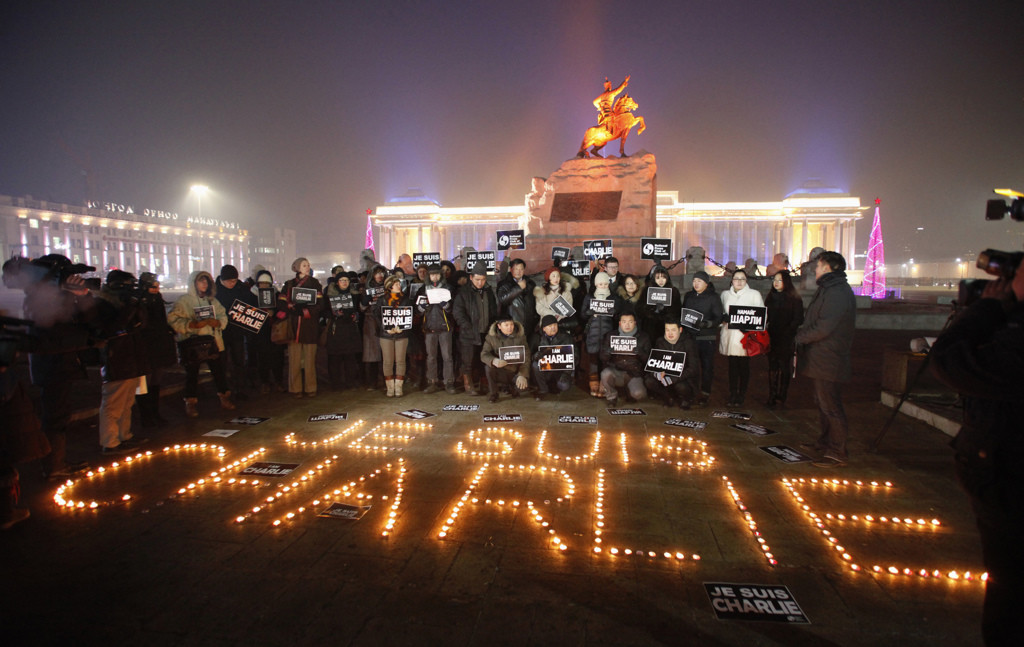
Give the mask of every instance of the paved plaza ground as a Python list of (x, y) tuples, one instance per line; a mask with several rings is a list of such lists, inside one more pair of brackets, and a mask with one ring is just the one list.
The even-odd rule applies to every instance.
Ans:
[[(33, 509), (31, 519), (0, 535), (0, 563), (9, 589), (2, 607), (4, 644), (269, 645), (915, 645), (978, 645), (982, 585), (979, 543), (967, 502), (952, 476), (948, 435), (900, 414), (877, 454), (866, 448), (892, 411), (878, 403), (882, 350), (905, 347), (913, 331), (857, 331), (854, 381), (844, 393), (853, 433), (849, 466), (831, 470), (781, 461), (760, 448), (783, 445), (796, 449), (816, 435), (817, 417), (806, 380), (796, 379), (787, 407), (770, 411), (763, 406), (765, 361), (755, 358), (747, 422), (777, 432), (763, 437), (731, 426), (745, 421), (712, 416), (724, 409), (725, 362), (720, 362), (711, 406), (685, 412), (648, 401), (633, 405), (646, 415), (614, 415), (580, 390), (538, 403), (527, 397), (490, 404), (482, 397), (413, 392), (397, 400), (359, 389), (295, 401), (283, 394), (253, 397), (230, 414), (219, 410), (208, 384), (198, 420), (185, 419), (178, 395), (165, 397), (164, 410), (172, 425), (148, 434), (151, 453), (115, 467), (96, 451), (95, 420), (82, 416), (71, 437), (69, 454), (107, 470), (64, 489), (65, 499), (99, 503), (96, 509), (64, 509), (52, 502), (57, 485), (44, 483), (32, 465), (23, 465), (23, 501)], [(316, 516), (333, 500), (370, 508), (359, 520)], [(286, 476), (243, 476), (238, 473), (254, 462), (298, 465)], [(98, 402), (98, 385), (83, 381), (80, 410)], [(716, 618), (716, 609), (739, 610), (761, 620)], [(484, 423), (483, 415), (520, 414), (522, 422)], [(417, 422), (396, 413), (410, 408), (437, 414)], [(703, 430), (667, 425), (671, 418), (706, 423)], [(779, 585), (783, 588), (727, 591), (729, 584)], [(348, 420), (309, 422), (309, 416), (344, 412)], [(596, 416), (596, 424), (558, 422), (565, 415)], [(227, 422), (236, 415), (267, 419), (253, 426)], [(478, 411), (442, 411), (451, 404), (479, 405)], [(239, 430), (226, 438), (203, 435), (216, 429)], [(723, 595), (713, 604), (708, 592), (714, 582)], [(742, 593), (761, 597), (744, 607)], [(207, 447), (172, 449), (193, 442)]]

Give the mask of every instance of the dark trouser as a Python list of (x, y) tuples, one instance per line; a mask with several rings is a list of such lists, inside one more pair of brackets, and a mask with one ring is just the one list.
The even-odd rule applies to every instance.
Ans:
[(460, 340), (459, 344), (461, 365), (460, 366), (463, 376), (471, 381), (474, 381), (475, 375), (479, 375), (480, 368), (482, 364), (480, 357), (480, 353), (482, 349), (482, 343), (471, 343)]
[(644, 376), (644, 383), (650, 397), (665, 400), (675, 396), (680, 402), (680, 404), (692, 402), (696, 394), (693, 387), (689, 382), (683, 381), (675, 382), (669, 385), (663, 385), (654, 375), (648, 374)]
[(51, 446), (51, 452), (41, 460), (43, 470), (47, 475), (65, 467), (66, 457), (66, 435), (71, 416), (70, 398), (72, 390), (72, 384), (69, 378), (53, 377), (40, 387), (41, 415), (42, 428)]
[(360, 353), (356, 352), (354, 353), (348, 353), (328, 354), (327, 361), (329, 380), (332, 387), (336, 389), (350, 388), (355, 387), (359, 376), (359, 364), (358, 360)]
[(793, 352), (785, 353), (771, 353), (768, 355), (769, 369), (769, 387), (770, 391), (769, 400), (774, 401), (785, 402), (787, 395), (792, 373)]
[[(1003, 473), (1002, 477), (992, 474), (991, 458), (979, 459), (957, 454), (955, 458), (956, 473), (962, 485), (967, 489), (981, 538), (983, 561), (988, 577), (985, 587), (982, 622), (982, 635), (986, 645), (1017, 645), (1024, 634), (1024, 616), (1020, 611), (1024, 606), (1024, 559), (1020, 558), (1019, 538), (1024, 532), (1024, 513), (1021, 509), (1019, 494), (1015, 497), (1009, 493), (1021, 490), (1020, 484), (999, 482), (1008, 478), (1018, 480), (1020, 478)], [(994, 484), (975, 494), (966, 484), (979, 479)], [(988, 463), (983, 465), (972, 465), (972, 460)]]
[(731, 399), (741, 401), (744, 399), (749, 384), (750, 372), (750, 356), (733, 356), (729, 355), (728, 360), (729, 386)]
[(269, 386), (273, 383), (284, 387), (284, 357), (285, 345), (272, 343), (268, 338), (260, 337), (254, 342), (257, 372), (261, 384)]
[(502, 384), (507, 385), (512, 395), (518, 395), (519, 391), (515, 384), (516, 377), (518, 376), (518, 371), (510, 371), (505, 368), (500, 368), (489, 365), (485, 365), (485, 374), (487, 379), (489, 394), (496, 394), (498, 391), (498, 386)]
[(573, 382), (573, 376), (571, 371), (541, 371), (535, 361), (531, 366), (531, 374), (540, 394), (546, 394), (552, 392), (564, 392), (572, 388)]
[[(230, 391), (225, 372), (225, 366), (226, 358), (224, 353), (219, 353), (217, 358), (206, 362), (215, 382), (217, 393), (222, 394)], [(200, 363), (196, 362), (190, 362), (185, 365), (186, 377), (183, 397), (188, 398), (193, 398), (197, 397), (198, 391), (198, 375), (200, 367)]]
[(848, 434), (848, 423), (841, 399), (840, 389), (841, 383), (833, 381), (820, 379), (814, 379), (814, 396), (815, 402), (819, 409), (819, 415), (821, 431), (818, 443), (825, 446), (825, 454), (844, 460), (848, 459), (846, 446)]
[(229, 385), (231, 390), (238, 393), (244, 392), (250, 381), (250, 374), (247, 370), (246, 363), (244, 334), (238, 333), (224, 334), (223, 339), (225, 349), (222, 355), (226, 355), (225, 368)]
[(444, 385), (450, 385), (454, 384), (454, 367), (452, 355), (452, 332), (448, 332), (425, 333), (425, 344), (427, 353), (426, 368), (426, 382), (436, 381), (438, 377), (437, 363), (439, 351), (442, 359)]
[(716, 352), (716, 341), (712, 339), (710, 340), (697, 340), (698, 354), (701, 368), (700, 387), (701, 391), (705, 394), (710, 394), (711, 390), (714, 373), (714, 363)]

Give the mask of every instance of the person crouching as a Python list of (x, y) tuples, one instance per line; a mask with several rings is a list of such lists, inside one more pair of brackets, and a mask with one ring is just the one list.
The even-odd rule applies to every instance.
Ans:
[[(489, 391), (489, 402), (497, 402), (499, 384), (507, 384), (512, 398), (519, 397), (519, 392), (527, 388), (529, 368), (529, 352), (523, 325), (507, 315), (500, 315), (491, 326), (484, 341), (480, 357), (485, 366), (485, 370)], [(518, 352), (513, 359), (509, 352), (501, 350), (518, 346)]]

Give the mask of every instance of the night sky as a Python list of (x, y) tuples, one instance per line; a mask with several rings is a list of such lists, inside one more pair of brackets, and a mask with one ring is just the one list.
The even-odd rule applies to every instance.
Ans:
[[(189, 186), (198, 181), (212, 187), (202, 212), (251, 227), (275, 223), (297, 227), (300, 253), (361, 250), (366, 210), (415, 186), (446, 206), (522, 204), (532, 176), (547, 176), (575, 153), (585, 128), (595, 123), (594, 99), (606, 75), (616, 85), (626, 75), (649, 129), (627, 143), (627, 153), (644, 149), (658, 156), (658, 189), (677, 190), (685, 201), (778, 200), (811, 177), (850, 192), (869, 206), (880, 196), (888, 260), (951, 260), (989, 246), (1020, 249), (1024, 223), (985, 223), (984, 204), (996, 186), (1024, 190), (1024, 42), (1024, 2), (680, 2), (403, 2), (369, 1), (52, 2), (15, 0), (0, 7), (0, 193), (78, 204), (94, 199), (190, 213)], [(859, 252), (866, 249), (871, 211), (859, 225)]]

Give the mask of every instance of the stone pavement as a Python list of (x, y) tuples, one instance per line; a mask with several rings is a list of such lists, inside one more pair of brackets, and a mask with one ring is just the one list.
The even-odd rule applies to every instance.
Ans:
[[(100, 503), (97, 509), (65, 509), (53, 504), (56, 485), (43, 483), (32, 465), (23, 465), (23, 498), (33, 517), (0, 536), (0, 563), (8, 589), (0, 623), (6, 645), (86, 644), (209, 645), (833, 645), (980, 645), (980, 547), (967, 501), (952, 476), (948, 435), (901, 414), (876, 455), (865, 449), (891, 412), (878, 402), (882, 348), (905, 348), (914, 331), (857, 331), (854, 380), (844, 395), (853, 430), (848, 467), (831, 470), (781, 462), (759, 447), (798, 444), (814, 437), (817, 419), (806, 380), (796, 379), (788, 406), (772, 411), (762, 406), (766, 361), (755, 358), (748, 421), (778, 433), (761, 437), (730, 426), (742, 421), (711, 417), (722, 405), (726, 364), (719, 362), (712, 406), (683, 413), (649, 401), (636, 404), (646, 415), (614, 416), (580, 390), (542, 402), (413, 392), (396, 401), (361, 389), (297, 400), (278, 393), (241, 402), (236, 415), (268, 418), (255, 426), (230, 423), (207, 385), (199, 420), (185, 420), (178, 396), (167, 397), (162, 408), (173, 424), (151, 435), (147, 455), (115, 468), (96, 452), (95, 422), (83, 417), (71, 437), (69, 452), (107, 470), (63, 490), (66, 500)], [(705, 583), (783, 585), (809, 622), (805, 624), (781, 593), (747, 607), (758, 620), (718, 619)], [(318, 517), (330, 500), (371, 507), (360, 520)], [(299, 465), (285, 477), (238, 475), (256, 461)], [(523, 422), (483, 423), (483, 414), (520, 414)], [(707, 423), (700, 431), (664, 424), (672, 417)], [(395, 413), (413, 408), (437, 414), (417, 423)], [(597, 424), (559, 423), (560, 415), (597, 416)], [(308, 422), (311, 415), (346, 412), (348, 420)], [(744, 609), (738, 588), (732, 601), (718, 599), (720, 609)], [(83, 411), (90, 405), (91, 379), (76, 396)], [(480, 405), (477, 411), (444, 412), (447, 404)], [(239, 430), (228, 438), (203, 436), (214, 429)], [(174, 445), (206, 442), (208, 447), (173, 450)]]

